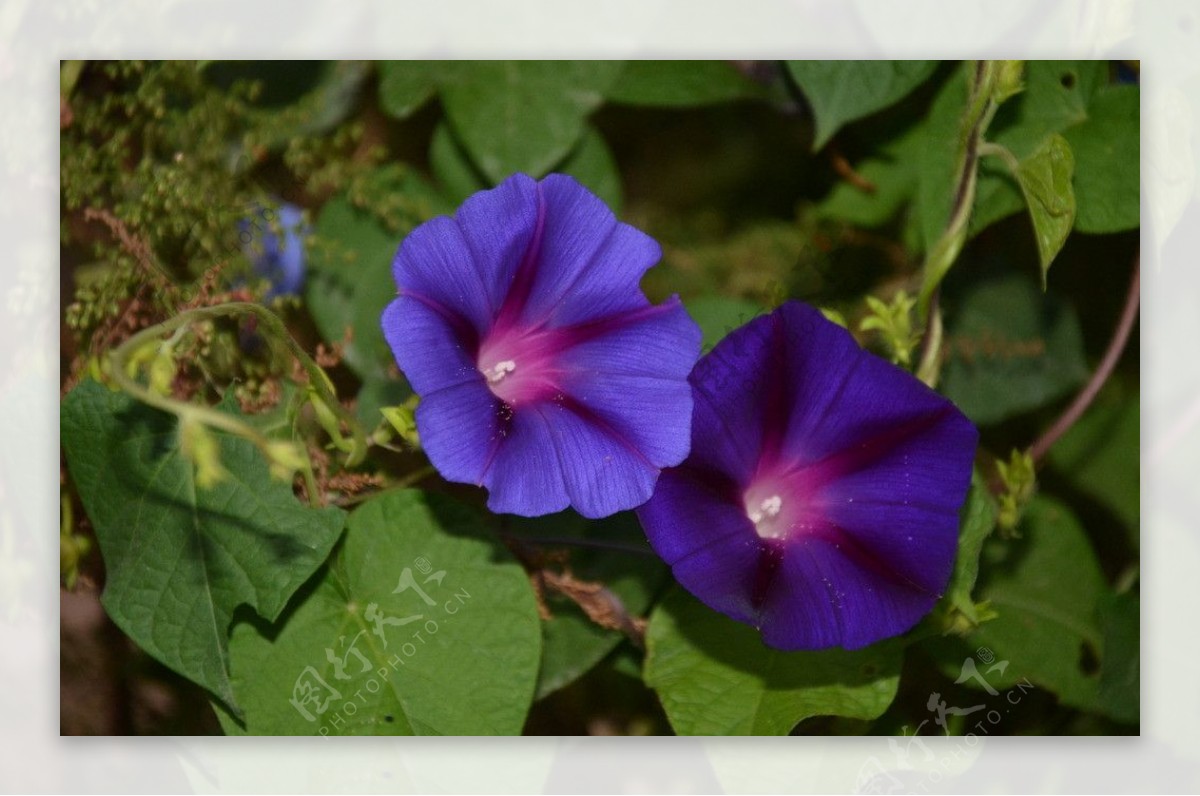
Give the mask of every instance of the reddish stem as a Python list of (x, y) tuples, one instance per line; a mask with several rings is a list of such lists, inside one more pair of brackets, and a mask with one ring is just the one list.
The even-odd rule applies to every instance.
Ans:
[(877, 191), (877, 186), (872, 182), (858, 173), (842, 153), (835, 142), (830, 142), (826, 148), (832, 167), (838, 176), (860, 191), (869, 195), (874, 195)]
[(1085, 412), (1113, 372), (1126, 345), (1138, 314), (1140, 290), (1140, 257), (1136, 257), (1124, 307), (1117, 327), (1102, 360), (1089, 380), (1073, 401), (1051, 427), (1034, 442), (1030, 449), (1030, 454), (1035, 464), (1040, 464), (1051, 448)]

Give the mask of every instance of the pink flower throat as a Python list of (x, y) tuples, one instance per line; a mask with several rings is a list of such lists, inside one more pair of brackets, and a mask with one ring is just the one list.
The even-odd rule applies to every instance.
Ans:
[(567, 335), (553, 329), (529, 330), (497, 325), (481, 343), (475, 363), (493, 394), (511, 406), (553, 397), (561, 391), (556, 378), (562, 374), (556, 363), (559, 356), (568, 346)]

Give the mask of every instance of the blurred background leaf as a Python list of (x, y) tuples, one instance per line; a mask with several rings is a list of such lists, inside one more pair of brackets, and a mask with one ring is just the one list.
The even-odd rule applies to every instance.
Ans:
[(940, 387), (975, 423), (987, 425), (1036, 408), (1065, 395), (1083, 383), (1089, 373), (1084, 358), (1082, 333), (1074, 309), (1051, 293), (1043, 295), (1029, 277), (1012, 273), (971, 285), (947, 320), (947, 357)]
[(433, 61), (382, 61), (379, 63), (380, 79), (379, 91), (381, 108), (387, 113), (399, 119), (404, 119), (412, 114), (436, 94), (443, 62)]
[(569, 154), (584, 134), (586, 117), (603, 102), (604, 95), (621, 70), (621, 62), (593, 61), (483, 61), (479, 62), (447, 62), (440, 81), (442, 103), (453, 130), (484, 174), (495, 183), (518, 171), (539, 178)]
[(758, 99), (766, 96), (766, 89), (746, 76), (732, 62), (674, 60), (668, 61), (632, 60), (626, 62), (618, 77), (606, 93), (607, 101), (627, 104), (666, 107), (689, 107), (742, 99)]
[(386, 168), (375, 173), (367, 198), (384, 194), (395, 206), (388, 213), (383, 206), (360, 200), (364, 207), (357, 206), (352, 195), (339, 195), (324, 205), (315, 225), (305, 290), (305, 303), (323, 339), (340, 345), (344, 340), (343, 361), (362, 379), (358, 415), (369, 427), (379, 422), (376, 410), (381, 406), (397, 404), (408, 392), (394, 369), (394, 358), (382, 334), (381, 319), (384, 308), (396, 296), (391, 266), (404, 232), (438, 213), (450, 212), (452, 206), (415, 172)]
[[(615, 213), (620, 214), (622, 202), (621, 180), (612, 154), (602, 136), (589, 126), (577, 144), (553, 170), (557, 172), (569, 174), (602, 199)], [(476, 192), (491, 187), (495, 183), (478, 169), (447, 124), (442, 123), (435, 128), (430, 146), (430, 167), (447, 197), (453, 203), (460, 203)]]
[(902, 99), (932, 75), (937, 66), (937, 61), (788, 61), (788, 69), (812, 106), (815, 119), (814, 150), (820, 149), (843, 125), (884, 109)]

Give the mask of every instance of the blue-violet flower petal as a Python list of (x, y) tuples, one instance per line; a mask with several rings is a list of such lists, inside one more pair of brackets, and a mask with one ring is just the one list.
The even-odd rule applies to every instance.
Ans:
[[(303, 288), (305, 273), (305, 254), (304, 239), (311, 233), (303, 219), (303, 211), (300, 207), (283, 201), (274, 211), (260, 207), (254, 215), (239, 222), (239, 232), (245, 254), (252, 264), (256, 273), (270, 281), (270, 288), (266, 298), (270, 299), (285, 295), (298, 295)], [(271, 220), (277, 214), (279, 227), (283, 233), (283, 239), (272, 229)]]
[(654, 548), (671, 566), (677, 581), (710, 607), (760, 629), (765, 643), (778, 649), (858, 648), (907, 631), (930, 610), (946, 586), (955, 560), (959, 511), (969, 485), (978, 432), (953, 404), (904, 371), (860, 348), (849, 333), (806, 305), (790, 302), (731, 333), (698, 363), (691, 376), (695, 399), (691, 456), (681, 465), (663, 472), (653, 498), (636, 511)]
[(401, 244), (392, 267), (400, 295), (384, 310), (382, 328), (402, 371), (421, 398), (415, 417), (423, 446), (435, 468), (448, 480), (486, 486), (491, 510), (536, 517), (572, 506), (586, 517), (603, 517), (648, 501), (663, 468), (681, 463), (689, 451), (693, 397), (687, 378), (699, 355), (700, 331), (675, 297), (653, 306), (638, 287), (642, 275), (662, 257), (659, 245), (650, 237), (617, 219), (604, 203), (569, 176), (553, 174), (540, 181), (516, 174), (495, 188), (472, 196), (450, 217), (435, 218), (415, 229)]

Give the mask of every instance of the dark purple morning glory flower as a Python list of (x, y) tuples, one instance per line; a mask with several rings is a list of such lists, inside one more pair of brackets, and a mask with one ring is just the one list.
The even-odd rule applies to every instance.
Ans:
[(698, 363), (691, 377), (695, 397), (691, 454), (681, 466), (664, 471), (652, 500), (636, 511), (654, 548), (671, 566), (677, 580), (708, 606), (761, 630), (765, 643), (778, 649), (859, 648), (910, 629), (933, 606), (948, 582), (956, 554), (958, 515), (970, 481), (978, 432), (953, 404), (904, 371), (861, 349), (849, 333), (806, 305), (790, 302), (731, 333)]
[(692, 396), (687, 377), (699, 355), (700, 333), (676, 297), (653, 306), (638, 287), (641, 277), (662, 255), (652, 238), (617, 220), (604, 203), (569, 176), (555, 174), (538, 181), (520, 174), (468, 199), (452, 217), (438, 217), (416, 228), (401, 244), (392, 268), (401, 295), (383, 312), (382, 327), (399, 365), (421, 400), (415, 416), (423, 447), (443, 478), (487, 487), (491, 510), (533, 516), (559, 511), (570, 505), (585, 517), (603, 517), (649, 500), (662, 468), (680, 463), (689, 451)]

